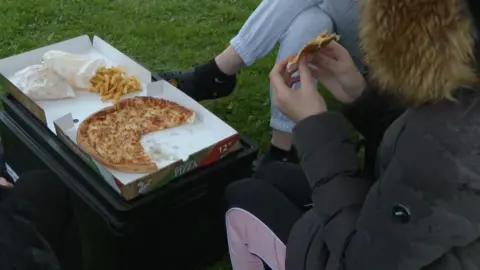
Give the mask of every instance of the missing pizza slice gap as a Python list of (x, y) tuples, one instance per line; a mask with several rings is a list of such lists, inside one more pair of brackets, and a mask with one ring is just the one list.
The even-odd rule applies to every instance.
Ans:
[(79, 126), (77, 132), (76, 140), (79, 147), (97, 161), (106, 166), (123, 172), (136, 173), (150, 173), (158, 170), (157, 166), (144, 150), (140, 140), (142, 135), (149, 133), (179, 126), (188, 123), (192, 123), (195, 118), (195, 113), (191, 110), (184, 107), (174, 102), (159, 98), (149, 97), (135, 97), (122, 100), (118, 103), (114, 105), (103, 109), (87, 117)]
[(299, 61), (303, 56), (307, 56), (316, 52), (321, 48), (326, 46), (332, 41), (339, 41), (340, 36), (334, 33), (329, 35), (327, 31), (325, 31), (320, 34), (314, 39), (310, 40), (307, 44), (305, 44), (296, 56), (292, 57), (292, 59), (288, 62), (287, 67), (287, 72), (293, 72), (297, 70)]

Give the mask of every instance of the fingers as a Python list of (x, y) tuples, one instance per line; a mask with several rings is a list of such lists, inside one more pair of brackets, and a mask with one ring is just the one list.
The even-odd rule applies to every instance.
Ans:
[(274, 66), (272, 70), (270, 75), (272, 75), (272, 73), (282, 74), (286, 72), (286, 68), (291, 57), (290, 55), (289, 57), (283, 60), (277, 62)]
[(288, 83), (289, 79), (288, 73), (286, 71), (286, 67), (288, 63), (288, 57), (287, 59), (277, 62), (270, 73), (270, 80), (273, 87), (276, 88), (287, 83)]
[(307, 57), (302, 57), (299, 62), (298, 69), (300, 79), (302, 84), (302, 88), (308, 88), (315, 87), (312, 76), (312, 73), (309, 66)]
[(287, 58), (287, 59), (277, 62), (272, 70), (270, 74), (270, 80), (274, 91), (278, 93), (280, 91), (290, 90), (293, 85), (301, 81), (303, 86), (308, 88), (315, 87), (313, 79), (312, 74), (315, 74), (315, 71), (310, 69), (313, 68), (309, 66), (308, 59), (307, 57), (303, 57), (299, 60), (298, 67), (298, 72), (299, 76), (292, 77), (292, 74), (286, 71), (287, 64), (291, 59), (291, 57)]
[(335, 53), (335, 52), (326, 48), (324, 48), (317, 52), (318, 53), (323, 54), (323, 55), (335, 60), (339, 60), (338, 54), (337, 56)]
[(312, 60), (312, 64), (313, 64), (318, 67), (324, 67), (328, 69), (334, 69), (335, 65), (337, 64), (337, 60), (334, 58), (321, 52), (319, 52), (315, 54)]
[(10, 188), (14, 186), (12, 183), (8, 182), (5, 178), (1, 177), (0, 178), (0, 187), (6, 187)]
[(289, 79), (288, 85), (290, 88), (295, 84), (299, 82), (300, 82), (300, 77), (296, 76), (297, 77), (291, 77), (290, 81)]
[(328, 79), (334, 78), (334, 76), (331, 71), (330, 71), (322, 66), (317, 67), (315, 66), (311, 66), (310, 69), (312, 76), (318, 80), (321, 81)]
[(341, 45), (335, 41), (333, 41), (329, 43), (324, 47), (323, 47), (314, 54), (314, 58), (318, 55), (324, 56), (336, 61), (341, 61), (350, 56), (347, 50)]
[(270, 81), (272, 88), (274, 96), (274, 102), (277, 103), (278, 99), (282, 99), (284, 96), (289, 94), (289, 90), (291, 90), (292, 79), (290, 75), (286, 70), (286, 67), (289, 61), (288, 57), (287, 59), (277, 62), (273, 68), (270, 74)]
[(333, 40), (334, 41), (329, 42), (324, 48), (332, 52), (336, 55), (339, 56), (343, 55), (346, 51), (346, 49), (341, 45), (337, 42)]

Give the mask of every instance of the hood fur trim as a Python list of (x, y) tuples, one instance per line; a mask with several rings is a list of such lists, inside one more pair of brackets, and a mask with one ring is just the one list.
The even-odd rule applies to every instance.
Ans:
[(454, 90), (461, 87), (477, 84), (477, 69), (474, 57), (474, 26), (465, 0), (360, 0), (359, 36), (360, 44), (364, 51), (371, 78), (378, 88), (386, 91), (395, 93), (410, 105), (417, 105), (446, 98), (453, 99)]

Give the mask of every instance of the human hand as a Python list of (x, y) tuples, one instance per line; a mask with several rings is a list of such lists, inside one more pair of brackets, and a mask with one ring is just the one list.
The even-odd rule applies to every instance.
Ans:
[(288, 63), (288, 59), (278, 62), (274, 67), (270, 74), (270, 79), (273, 90), (273, 97), (274, 105), (284, 114), (296, 123), (312, 115), (318, 114), (327, 111), (327, 107), (323, 98), (319, 93), (313, 79), (306, 57), (303, 57), (299, 62), (298, 68), (299, 76), (299, 80), (301, 83), (301, 87), (295, 89), (291, 87), (293, 83), (298, 78), (292, 78), (290, 73), (286, 72), (286, 68)]
[(338, 43), (333, 41), (314, 54), (311, 63), (311, 71), (314, 77), (318, 79), (335, 97), (338, 100), (343, 103), (350, 103), (356, 100), (362, 93), (366, 86), (365, 79), (356, 67), (348, 51)]
[(12, 183), (8, 182), (5, 178), (1, 177), (0, 178), (0, 189), (1, 187), (8, 188), (12, 188), (15, 186)]

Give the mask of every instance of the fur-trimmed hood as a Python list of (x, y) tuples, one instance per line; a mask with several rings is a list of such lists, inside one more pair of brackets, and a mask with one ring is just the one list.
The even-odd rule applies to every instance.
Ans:
[(410, 105), (417, 105), (446, 98), (452, 100), (455, 89), (476, 85), (478, 81), (476, 52), (477, 42), (477, 28), (473, 14), (479, 14), (480, 0), (359, 0), (360, 4), (359, 33), (360, 43), (365, 55), (366, 61), (372, 81), (383, 91), (389, 91), (398, 95)]

